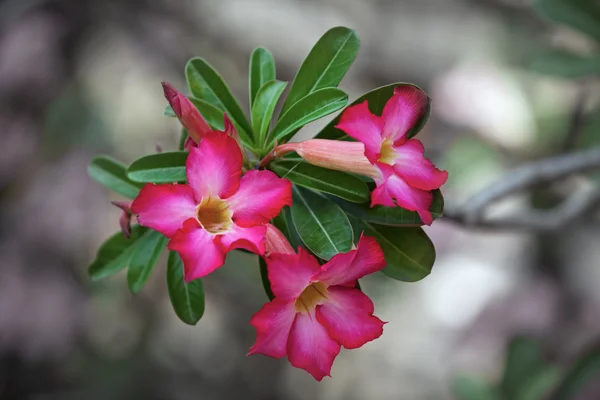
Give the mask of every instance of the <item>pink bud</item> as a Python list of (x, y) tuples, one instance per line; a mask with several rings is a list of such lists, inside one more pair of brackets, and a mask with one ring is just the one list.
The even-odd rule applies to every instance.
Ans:
[(116, 201), (112, 201), (111, 203), (121, 209), (122, 213), (119, 219), (121, 230), (124, 236), (128, 239), (131, 235), (131, 219), (132, 215), (131, 206), (132, 202)]
[(291, 245), (287, 239), (282, 232), (277, 229), (274, 225), (270, 224), (266, 224), (267, 228), (266, 235), (266, 245), (265, 258), (274, 253), (287, 254), (296, 254)]
[(194, 105), (189, 99), (167, 82), (162, 82), (165, 97), (171, 106), (175, 114), (194, 141), (198, 143), (207, 132), (211, 131), (211, 128), (201, 115)]

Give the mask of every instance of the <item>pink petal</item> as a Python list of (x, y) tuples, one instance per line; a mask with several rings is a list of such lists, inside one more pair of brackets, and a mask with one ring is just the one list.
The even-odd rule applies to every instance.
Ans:
[(260, 353), (275, 358), (280, 358), (286, 355), (286, 348), (290, 331), (296, 314), (294, 308), (294, 300), (286, 301), (276, 298), (265, 305), (251, 318), (250, 323), (257, 331), (257, 338), (255, 343), (250, 349), (248, 355)]
[(384, 108), (382, 115), (382, 119), (384, 124), (382, 137), (385, 139), (391, 139), (396, 146), (404, 142), (407, 132), (416, 125), (419, 120), (427, 113), (428, 107), (428, 96), (420, 89), (411, 85), (398, 86), (394, 90), (394, 95), (389, 99)]
[(394, 149), (397, 155), (394, 165), (394, 170), (411, 186), (418, 189), (427, 190), (432, 190), (440, 188), (446, 181), (448, 177), (448, 173), (435, 168), (434, 164), (424, 157), (424, 146), (419, 140), (411, 139)]
[(287, 353), (290, 363), (294, 366), (305, 370), (311, 374), (317, 381), (321, 381), (324, 376), (330, 376), (331, 367), (335, 358), (339, 353), (341, 346), (329, 336), (327, 329), (317, 321), (315, 313), (308, 314), (298, 313), (295, 319), (291, 329), (287, 345)]
[(230, 230), (217, 237), (221, 246), (225, 252), (239, 248), (247, 250), (257, 254), (262, 255), (265, 253), (265, 248), (266, 242), (265, 238), (267, 229), (266, 226), (258, 226), (247, 228), (241, 227), (234, 224)]
[(196, 205), (192, 191), (188, 185), (172, 184), (164, 184), (158, 185), (147, 183), (142, 189), (131, 205), (132, 212), (137, 215), (138, 221), (141, 225), (151, 228), (160, 232), (168, 237), (172, 237), (187, 219), (196, 217)]
[(344, 285), (353, 284), (360, 278), (366, 275), (379, 271), (385, 267), (385, 261), (383, 252), (375, 238), (366, 236), (362, 234), (356, 249), (345, 253), (340, 253), (334, 256), (325, 264), (321, 268), (322, 272), (314, 276), (313, 280), (323, 282), (329, 285)]
[(382, 140), (381, 133), (382, 135), (383, 123), (381, 117), (373, 115), (368, 108), (368, 101), (366, 100), (359, 104), (352, 106), (345, 109), (336, 128), (341, 130), (351, 137), (363, 143), (365, 147), (365, 155), (371, 162), (375, 162), (379, 157)]
[(433, 196), (431, 192), (411, 187), (404, 179), (394, 174), (393, 169), (388, 165), (377, 164), (384, 176), (383, 181), (377, 182), (377, 187), (372, 193), (371, 202), (371, 206), (379, 204), (387, 206), (392, 206), (397, 205), (410, 211), (417, 211), (424, 224), (429, 225), (433, 222), (433, 218), (429, 210), (432, 202)]
[(325, 326), (331, 338), (346, 348), (351, 349), (359, 348), (366, 343), (380, 337), (383, 333), (383, 326), (385, 323), (378, 318), (372, 315), (374, 311), (374, 306), (371, 300), (363, 293), (358, 289), (340, 286), (335, 286), (328, 289), (328, 300), (321, 305), (317, 306), (316, 315), (318, 321)]
[(295, 255), (296, 254), (288, 240), (283, 233), (272, 224), (266, 224), (267, 230), (266, 234), (265, 255), (267, 257), (274, 253), (278, 253)]
[(193, 190), (196, 200), (200, 201), (203, 197), (214, 196), (226, 198), (235, 193), (239, 186), (242, 169), (242, 155), (239, 147), (234, 139), (219, 131), (212, 131), (199, 143), (197, 148), (191, 148), (186, 163), (186, 171), (189, 184)]
[(185, 222), (184, 227), (175, 234), (169, 243), (168, 248), (179, 253), (184, 265), (184, 277), (186, 282), (201, 278), (209, 274), (224, 264), (225, 254), (215, 241), (213, 236), (202, 228), (197, 221), (191, 219)]
[(291, 206), (292, 202), (291, 186), (291, 182), (286, 179), (282, 179), (272, 172), (264, 170), (250, 170), (241, 178), (239, 189), (228, 199), (228, 203), (233, 212), (233, 219), (235, 223), (241, 226), (252, 226), (266, 223), (278, 215), (281, 210), (284, 206)]
[(274, 253), (265, 259), (267, 265), (268, 277), (271, 284), (271, 289), (276, 297), (288, 300), (295, 299), (301, 294), (304, 289), (310, 285), (312, 277), (320, 271), (320, 266), (316, 259), (308, 253), (303, 248), (299, 248), (298, 254), (288, 254)]

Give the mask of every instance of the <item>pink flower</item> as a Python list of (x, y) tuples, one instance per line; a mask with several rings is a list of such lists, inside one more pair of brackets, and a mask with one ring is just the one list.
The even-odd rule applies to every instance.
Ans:
[(251, 170), (242, 176), (242, 153), (235, 140), (223, 132), (213, 131), (207, 133), (197, 147), (191, 149), (186, 162), (187, 184), (146, 184), (132, 204), (131, 209), (137, 216), (140, 224), (158, 231), (171, 239), (167, 248), (179, 252), (184, 264), (186, 282), (203, 277), (223, 265), (226, 252), (236, 248), (242, 248), (262, 255), (265, 250), (266, 223), (276, 216), (284, 205), (292, 205), (291, 182), (280, 178), (270, 171)]
[(321, 267), (316, 259), (300, 247), (298, 255), (294, 253), (289, 244), (281, 246), (273, 227), (269, 226), (270, 237), (268, 243), (276, 244), (271, 249), (281, 248), (285, 253), (272, 253), (266, 259), (268, 276), (275, 298), (260, 309), (252, 318), (250, 322), (257, 332), (257, 339), (248, 354), (260, 353), (276, 358), (287, 356), (293, 366), (306, 370), (318, 381), (330, 374), (331, 367), (342, 346), (348, 349), (358, 348), (382, 335), (384, 322), (373, 315), (374, 306), (371, 300), (355, 286), (358, 279), (368, 274), (381, 270), (385, 265), (383, 252), (374, 238), (361, 236), (357, 248), (346, 253), (337, 254)]
[(195, 143), (199, 143), (202, 138), (209, 132), (212, 130), (191, 101), (184, 95), (167, 82), (162, 82), (165, 97), (169, 103), (175, 114), (183, 126), (187, 131), (189, 136)]
[(424, 116), (427, 111), (428, 98), (424, 92), (415, 86), (407, 85), (396, 87), (393, 95), (386, 104), (381, 116), (374, 115), (370, 112), (367, 101), (347, 108), (343, 113), (336, 127), (360, 142), (337, 141), (314, 139), (299, 143), (291, 143), (280, 146), (275, 150), (275, 154), (280, 155), (293, 150), (310, 163), (327, 168), (365, 175), (373, 178), (377, 186), (371, 197), (371, 205), (398, 206), (418, 213), (424, 224), (430, 225), (433, 221), (429, 208), (432, 202), (432, 191), (441, 187), (447, 181), (448, 173), (435, 168), (434, 164), (424, 157), (424, 146), (418, 139), (407, 139), (407, 134)]

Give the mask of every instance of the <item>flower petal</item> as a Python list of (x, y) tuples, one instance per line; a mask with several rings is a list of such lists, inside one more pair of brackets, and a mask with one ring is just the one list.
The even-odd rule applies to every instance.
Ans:
[(295, 367), (303, 369), (310, 373), (317, 381), (321, 381), (324, 376), (330, 376), (331, 367), (335, 358), (339, 353), (341, 347), (339, 343), (331, 339), (326, 328), (318, 322), (315, 313), (310, 314), (298, 313), (295, 319), (291, 329), (287, 345), (287, 353), (290, 363)]
[(160, 232), (168, 237), (172, 237), (188, 218), (196, 218), (196, 205), (192, 190), (188, 185), (172, 184), (164, 184), (158, 185), (148, 183), (142, 189), (131, 205), (132, 212), (137, 215), (138, 221), (141, 225), (151, 228)]
[(375, 238), (362, 234), (356, 249), (345, 253), (340, 253), (334, 256), (325, 264), (321, 268), (321, 272), (314, 277), (313, 280), (323, 282), (329, 285), (353, 285), (360, 278), (366, 275), (379, 271), (385, 267), (384, 253)]
[(217, 196), (224, 199), (235, 193), (239, 186), (242, 169), (242, 155), (239, 147), (234, 139), (219, 131), (212, 131), (204, 137), (197, 148), (191, 148), (186, 163), (186, 172), (188, 181), (198, 202), (204, 197), (211, 196)]
[(196, 220), (190, 219), (184, 223), (184, 227), (175, 234), (169, 243), (168, 248), (179, 253), (184, 265), (184, 277), (186, 282), (206, 276), (224, 264), (225, 258), (225, 254), (215, 241), (213, 236), (202, 228)]
[(247, 250), (262, 256), (265, 252), (266, 239), (265, 238), (267, 229), (265, 225), (246, 228), (235, 225), (230, 230), (216, 237), (225, 252), (239, 248)]
[(267, 229), (266, 233), (265, 256), (267, 257), (274, 253), (278, 253), (295, 255), (296, 254), (288, 240), (283, 233), (272, 224), (266, 224)]
[(339, 343), (347, 349), (353, 349), (361, 347), (362, 345), (379, 337), (383, 334), (383, 326), (385, 323), (378, 318), (372, 315), (374, 311), (374, 306), (371, 300), (363, 293), (359, 289), (340, 286), (335, 286), (328, 289), (327, 300), (321, 305), (317, 306), (316, 313), (317, 320), (326, 327), (331, 338)]
[(268, 277), (271, 284), (271, 289), (276, 297), (288, 300), (291, 299), (296, 299), (311, 282), (311, 278), (320, 271), (320, 265), (316, 259), (302, 248), (299, 248), (298, 254), (288, 254), (274, 253), (265, 259), (267, 265)]
[(382, 138), (383, 122), (381, 117), (373, 115), (368, 108), (368, 101), (366, 100), (359, 104), (346, 108), (342, 114), (339, 122), (335, 127), (343, 131), (351, 137), (363, 143), (365, 147), (365, 155), (371, 162), (375, 162), (379, 157), (380, 150), (382, 142)]
[(280, 358), (286, 355), (286, 349), (288, 338), (296, 313), (294, 309), (294, 300), (286, 301), (277, 298), (267, 303), (255, 314), (251, 317), (250, 324), (257, 330), (257, 338), (255, 343), (250, 349), (248, 355), (260, 353), (275, 358)]
[(405, 141), (407, 132), (417, 124), (419, 120), (424, 117), (428, 110), (428, 96), (420, 88), (410, 85), (397, 86), (394, 90), (394, 94), (388, 101), (385, 106), (382, 114), (382, 118), (384, 126), (382, 135), (383, 139), (391, 139), (395, 145), (401, 144)]
[(261, 170), (250, 170), (241, 178), (239, 189), (227, 200), (229, 205), (233, 212), (233, 219), (235, 223), (241, 226), (253, 226), (266, 223), (278, 215), (281, 210), (284, 206), (292, 206), (291, 182), (289, 180), (280, 178), (271, 171)]
[(394, 170), (411, 186), (418, 189), (427, 190), (432, 190), (440, 188), (446, 181), (448, 177), (448, 173), (435, 168), (434, 164), (424, 157), (424, 145), (418, 140), (414, 139), (410, 139), (403, 144), (394, 148), (397, 156), (394, 163)]

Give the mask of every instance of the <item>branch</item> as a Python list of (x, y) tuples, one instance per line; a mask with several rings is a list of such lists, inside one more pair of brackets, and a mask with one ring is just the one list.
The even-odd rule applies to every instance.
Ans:
[(524, 215), (506, 219), (487, 219), (482, 218), (483, 213), (491, 204), (512, 194), (544, 184), (558, 180), (572, 174), (595, 168), (600, 168), (600, 146), (589, 150), (560, 155), (523, 165), (514, 169), (498, 180), (471, 197), (459, 208), (455, 210), (447, 210), (444, 214), (446, 219), (469, 226), (478, 226), (486, 228), (519, 229), (539, 229), (543, 230), (552, 229), (595, 208), (600, 202), (600, 189), (576, 193), (557, 207), (549, 211), (530, 210)]

